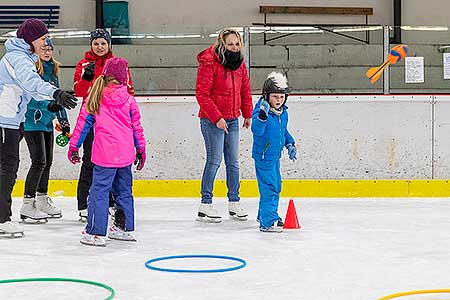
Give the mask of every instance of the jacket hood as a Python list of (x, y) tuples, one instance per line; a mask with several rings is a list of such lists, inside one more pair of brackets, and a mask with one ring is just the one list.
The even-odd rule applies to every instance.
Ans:
[(199, 63), (212, 62), (215, 60), (220, 63), (220, 59), (218, 55), (215, 53), (214, 49), (214, 45), (211, 45), (211, 46), (207, 48), (200, 52), (197, 56), (197, 60)]
[(113, 57), (113, 53), (110, 51), (106, 54), (103, 56), (98, 56), (91, 50), (85, 52), (85, 59), (90, 61), (94, 61), (96, 64), (101, 63), (102, 66), (106, 61), (108, 59), (112, 57)]
[(25, 42), (24, 39), (18, 38), (10, 38), (5, 42), (5, 46), (6, 52), (19, 51), (23, 52), (27, 54), (35, 61), (37, 61), (38, 57), (36, 54), (30, 52), (30, 45)]
[(111, 106), (116, 106), (120, 107), (121, 106), (128, 101), (128, 99), (130, 96), (126, 85), (122, 85), (112, 84), (112, 85), (105, 87), (103, 91), (103, 97), (102, 102), (104, 105)]

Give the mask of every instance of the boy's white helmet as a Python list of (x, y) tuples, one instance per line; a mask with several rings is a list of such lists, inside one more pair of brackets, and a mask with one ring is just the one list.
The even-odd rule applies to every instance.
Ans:
[(278, 93), (285, 94), (286, 99), (289, 93), (289, 87), (288, 85), (286, 76), (279, 72), (271, 72), (267, 77), (267, 78), (264, 82), (262, 90), (262, 94), (267, 101), (269, 98), (269, 94), (272, 93)]

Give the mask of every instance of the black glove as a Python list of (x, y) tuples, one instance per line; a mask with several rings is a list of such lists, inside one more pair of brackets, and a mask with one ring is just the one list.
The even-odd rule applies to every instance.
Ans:
[(50, 101), (50, 102), (47, 107), (47, 110), (53, 113), (55, 113), (63, 109), (63, 107), (55, 102), (56, 101)]
[(82, 76), (82, 80), (83, 79), (87, 81), (92, 81), (94, 78), (95, 70), (96, 66), (94, 62), (91, 61), (84, 70), (84, 72)]
[(68, 93), (68, 92), (58, 89), (54, 92), (53, 97), (55, 99), (57, 104), (61, 105), (69, 110), (76, 107), (77, 103), (77, 98)]
[(61, 129), (63, 135), (68, 136), (69, 133), (70, 135), (70, 125), (68, 121), (64, 119), (60, 121)]

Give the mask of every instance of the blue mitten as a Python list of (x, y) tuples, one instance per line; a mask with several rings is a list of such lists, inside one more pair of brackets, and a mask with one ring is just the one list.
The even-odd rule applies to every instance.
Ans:
[(287, 144), (286, 147), (288, 151), (289, 159), (293, 161), (295, 161), (297, 158), (297, 154), (296, 156), (297, 152), (296, 147), (292, 144)]
[(269, 103), (263, 99), (261, 102), (260, 107), (260, 111), (258, 115), (258, 119), (260, 119), (262, 121), (266, 121), (268, 116), (268, 114), (270, 107)]

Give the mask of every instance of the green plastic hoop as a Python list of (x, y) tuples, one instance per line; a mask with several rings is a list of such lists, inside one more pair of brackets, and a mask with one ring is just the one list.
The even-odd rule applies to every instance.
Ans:
[(10, 279), (0, 280), (0, 284), (7, 283), (31, 282), (72, 282), (90, 285), (97, 286), (105, 289), (109, 291), (110, 295), (106, 298), (103, 300), (110, 300), (114, 298), (115, 294), (115, 292), (113, 288), (105, 284), (98, 282), (85, 280), (81, 279), (67, 278), (19, 278), (15, 279)]

